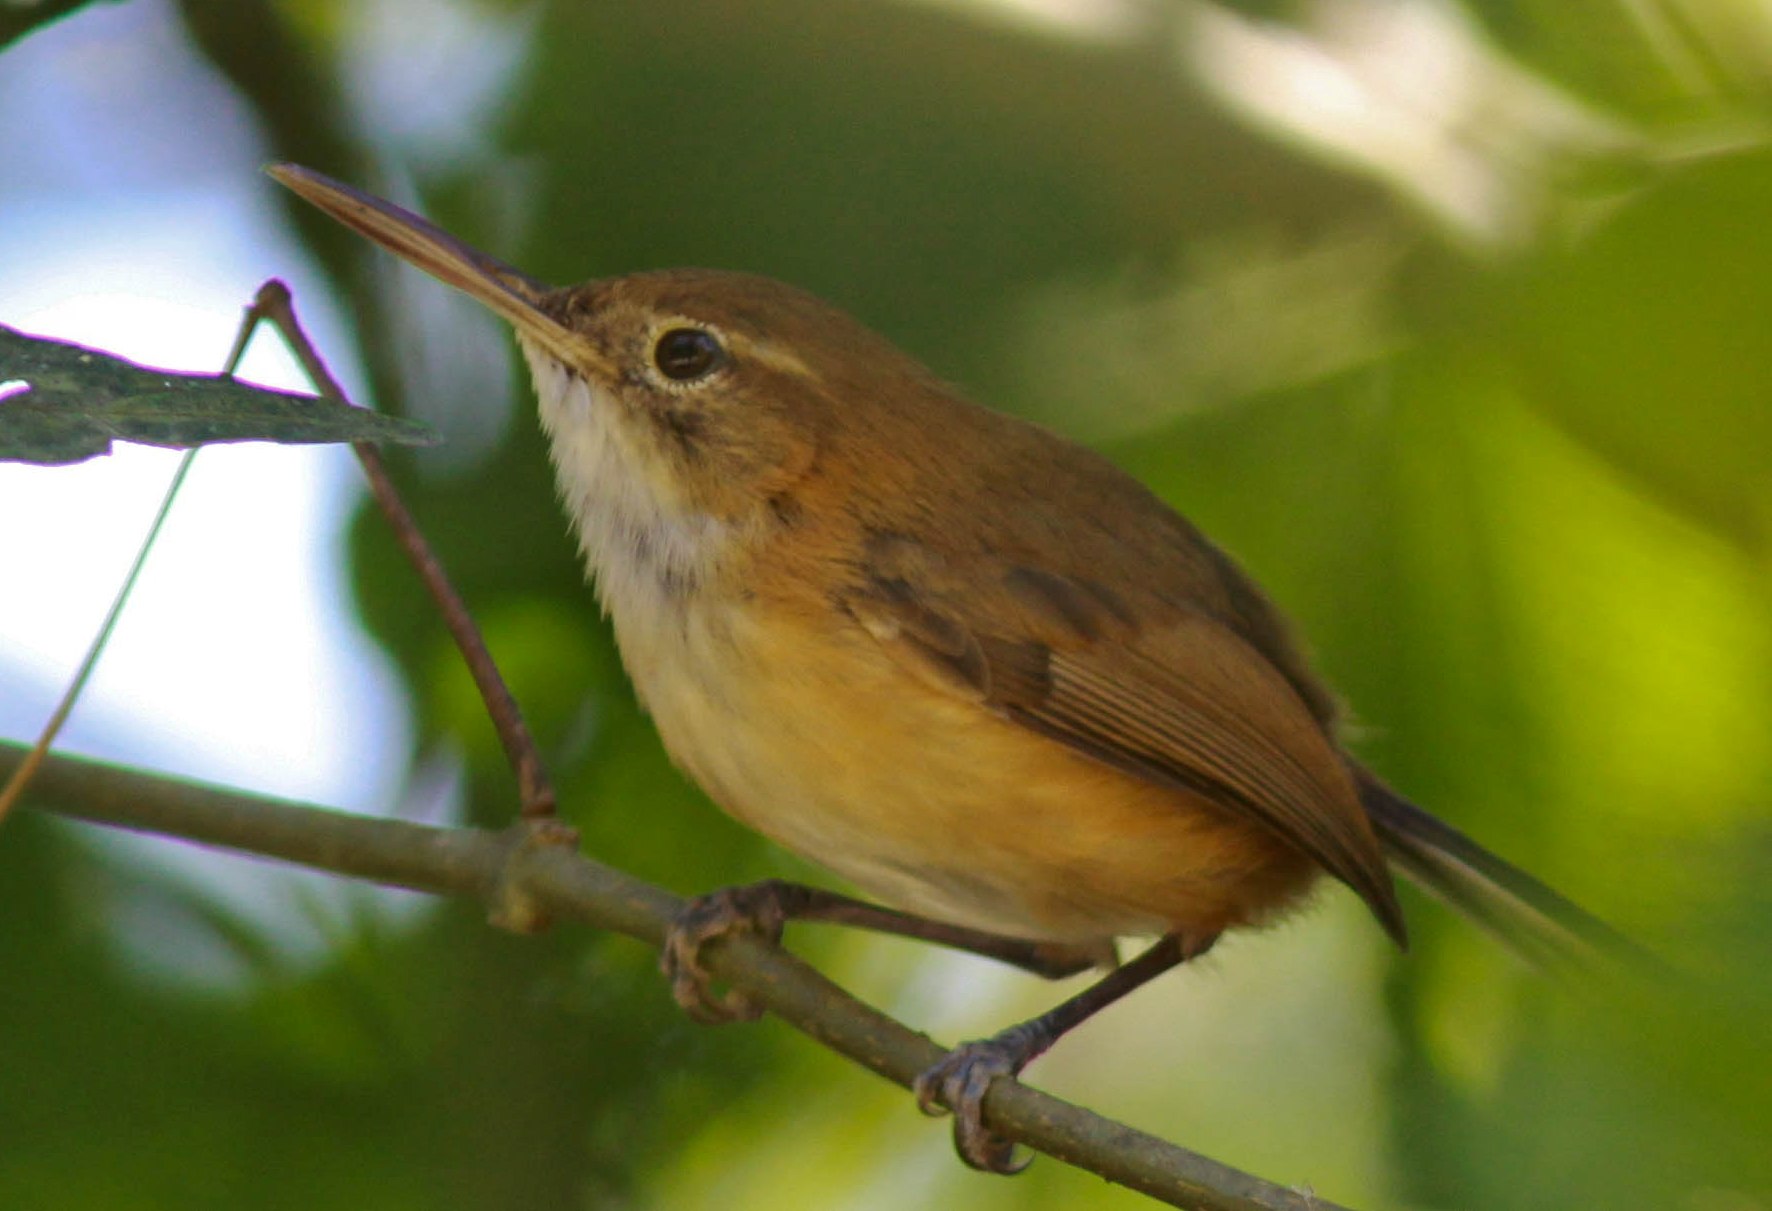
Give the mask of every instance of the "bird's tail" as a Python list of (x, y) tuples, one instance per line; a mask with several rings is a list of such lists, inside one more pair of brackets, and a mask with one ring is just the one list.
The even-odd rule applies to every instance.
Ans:
[(1455, 908), (1527, 960), (1545, 969), (1587, 969), (1615, 967), (1622, 959), (1629, 965), (1649, 957), (1635, 943), (1540, 881), (1492, 853), (1451, 826), (1400, 796), (1367, 770), (1353, 768), (1363, 802), (1391, 861), (1426, 891)]

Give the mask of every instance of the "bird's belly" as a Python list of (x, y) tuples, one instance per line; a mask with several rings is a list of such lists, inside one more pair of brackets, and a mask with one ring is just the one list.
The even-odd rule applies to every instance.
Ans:
[(1248, 921), (1300, 893), (1312, 875), (1310, 864), (1265, 835), (1190, 796), (1119, 773), (902, 670), (865, 634), (813, 638), (734, 610), (717, 619), (691, 618), (669, 641), (635, 646), (621, 637), (631, 673), (672, 757), (731, 815), (896, 908), (978, 929), (1037, 940), (1080, 942), (1177, 930), (1208, 935)]

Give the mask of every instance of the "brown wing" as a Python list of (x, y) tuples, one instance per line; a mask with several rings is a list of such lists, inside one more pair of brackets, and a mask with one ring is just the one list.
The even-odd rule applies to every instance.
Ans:
[(1025, 727), (1135, 776), (1194, 792), (1273, 831), (1357, 891), (1400, 945), (1406, 939), (1402, 915), (1382, 852), (1344, 763), (1301, 698), (1274, 666), (1227, 626), (1201, 614), (1173, 613), (1159, 625), (1141, 628), (1123, 601), (1089, 582), (993, 561), (949, 562), (903, 538), (874, 545), (864, 581), (845, 604), (896, 655)]

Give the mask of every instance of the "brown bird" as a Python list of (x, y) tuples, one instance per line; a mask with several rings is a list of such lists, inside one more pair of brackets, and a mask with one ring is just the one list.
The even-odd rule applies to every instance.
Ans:
[(1314, 675), (1275, 608), (1233, 561), (1154, 495), (1103, 458), (1042, 428), (972, 404), (881, 337), (808, 293), (758, 276), (668, 269), (551, 290), (401, 209), (303, 168), (280, 165), (271, 175), (336, 218), (510, 320), (533, 376), (561, 495), (633, 682), (675, 761), (733, 816), (847, 879), (892, 909), (774, 881), (693, 901), (665, 950), (678, 1000), (704, 1018), (755, 1012), (741, 997), (711, 998), (695, 953), (711, 936), (740, 927), (776, 936), (787, 917), (838, 920), (961, 946), (1052, 976), (1111, 962), (1118, 937), (1158, 937), (1156, 945), (1048, 1014), (956, 1050), (917, 1083), (920, 1103), (953, 1109), (960, 1155), (979, 1169), (1012, 1170), (1011, 1146), (984, 1127), (981, 1101), (992, 1079), (1014, 1074), (1089, 1014), (1211, 945), (1224, 931), (1267, 923), (1296, 905), (1325, 871), (1354, 890), (1399, 945), (1406, 937), (1390, 864), (1542, 960), (1579, 959), (1614, 942), (1607, 927), (1386, 787), (1340, 747), (1335, 700)]

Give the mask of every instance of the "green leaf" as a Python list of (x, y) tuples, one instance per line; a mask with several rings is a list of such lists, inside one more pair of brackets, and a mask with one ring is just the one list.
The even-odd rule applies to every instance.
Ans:
[[(428, 445), (438, 440), (433, 431), (419, 423), (328, 400), (252, 386), (224, 376), (180, 374), (151, 369), (78, 345), (34, 337), (0, 325), (0, 460), (66, 465), (109, 452), (114, 439), (178, 448), (233, 441), (308, 443), (362, 441)], [(11, 383), (24, 383), (24, 390), (7, 395), (4, 388)]]

